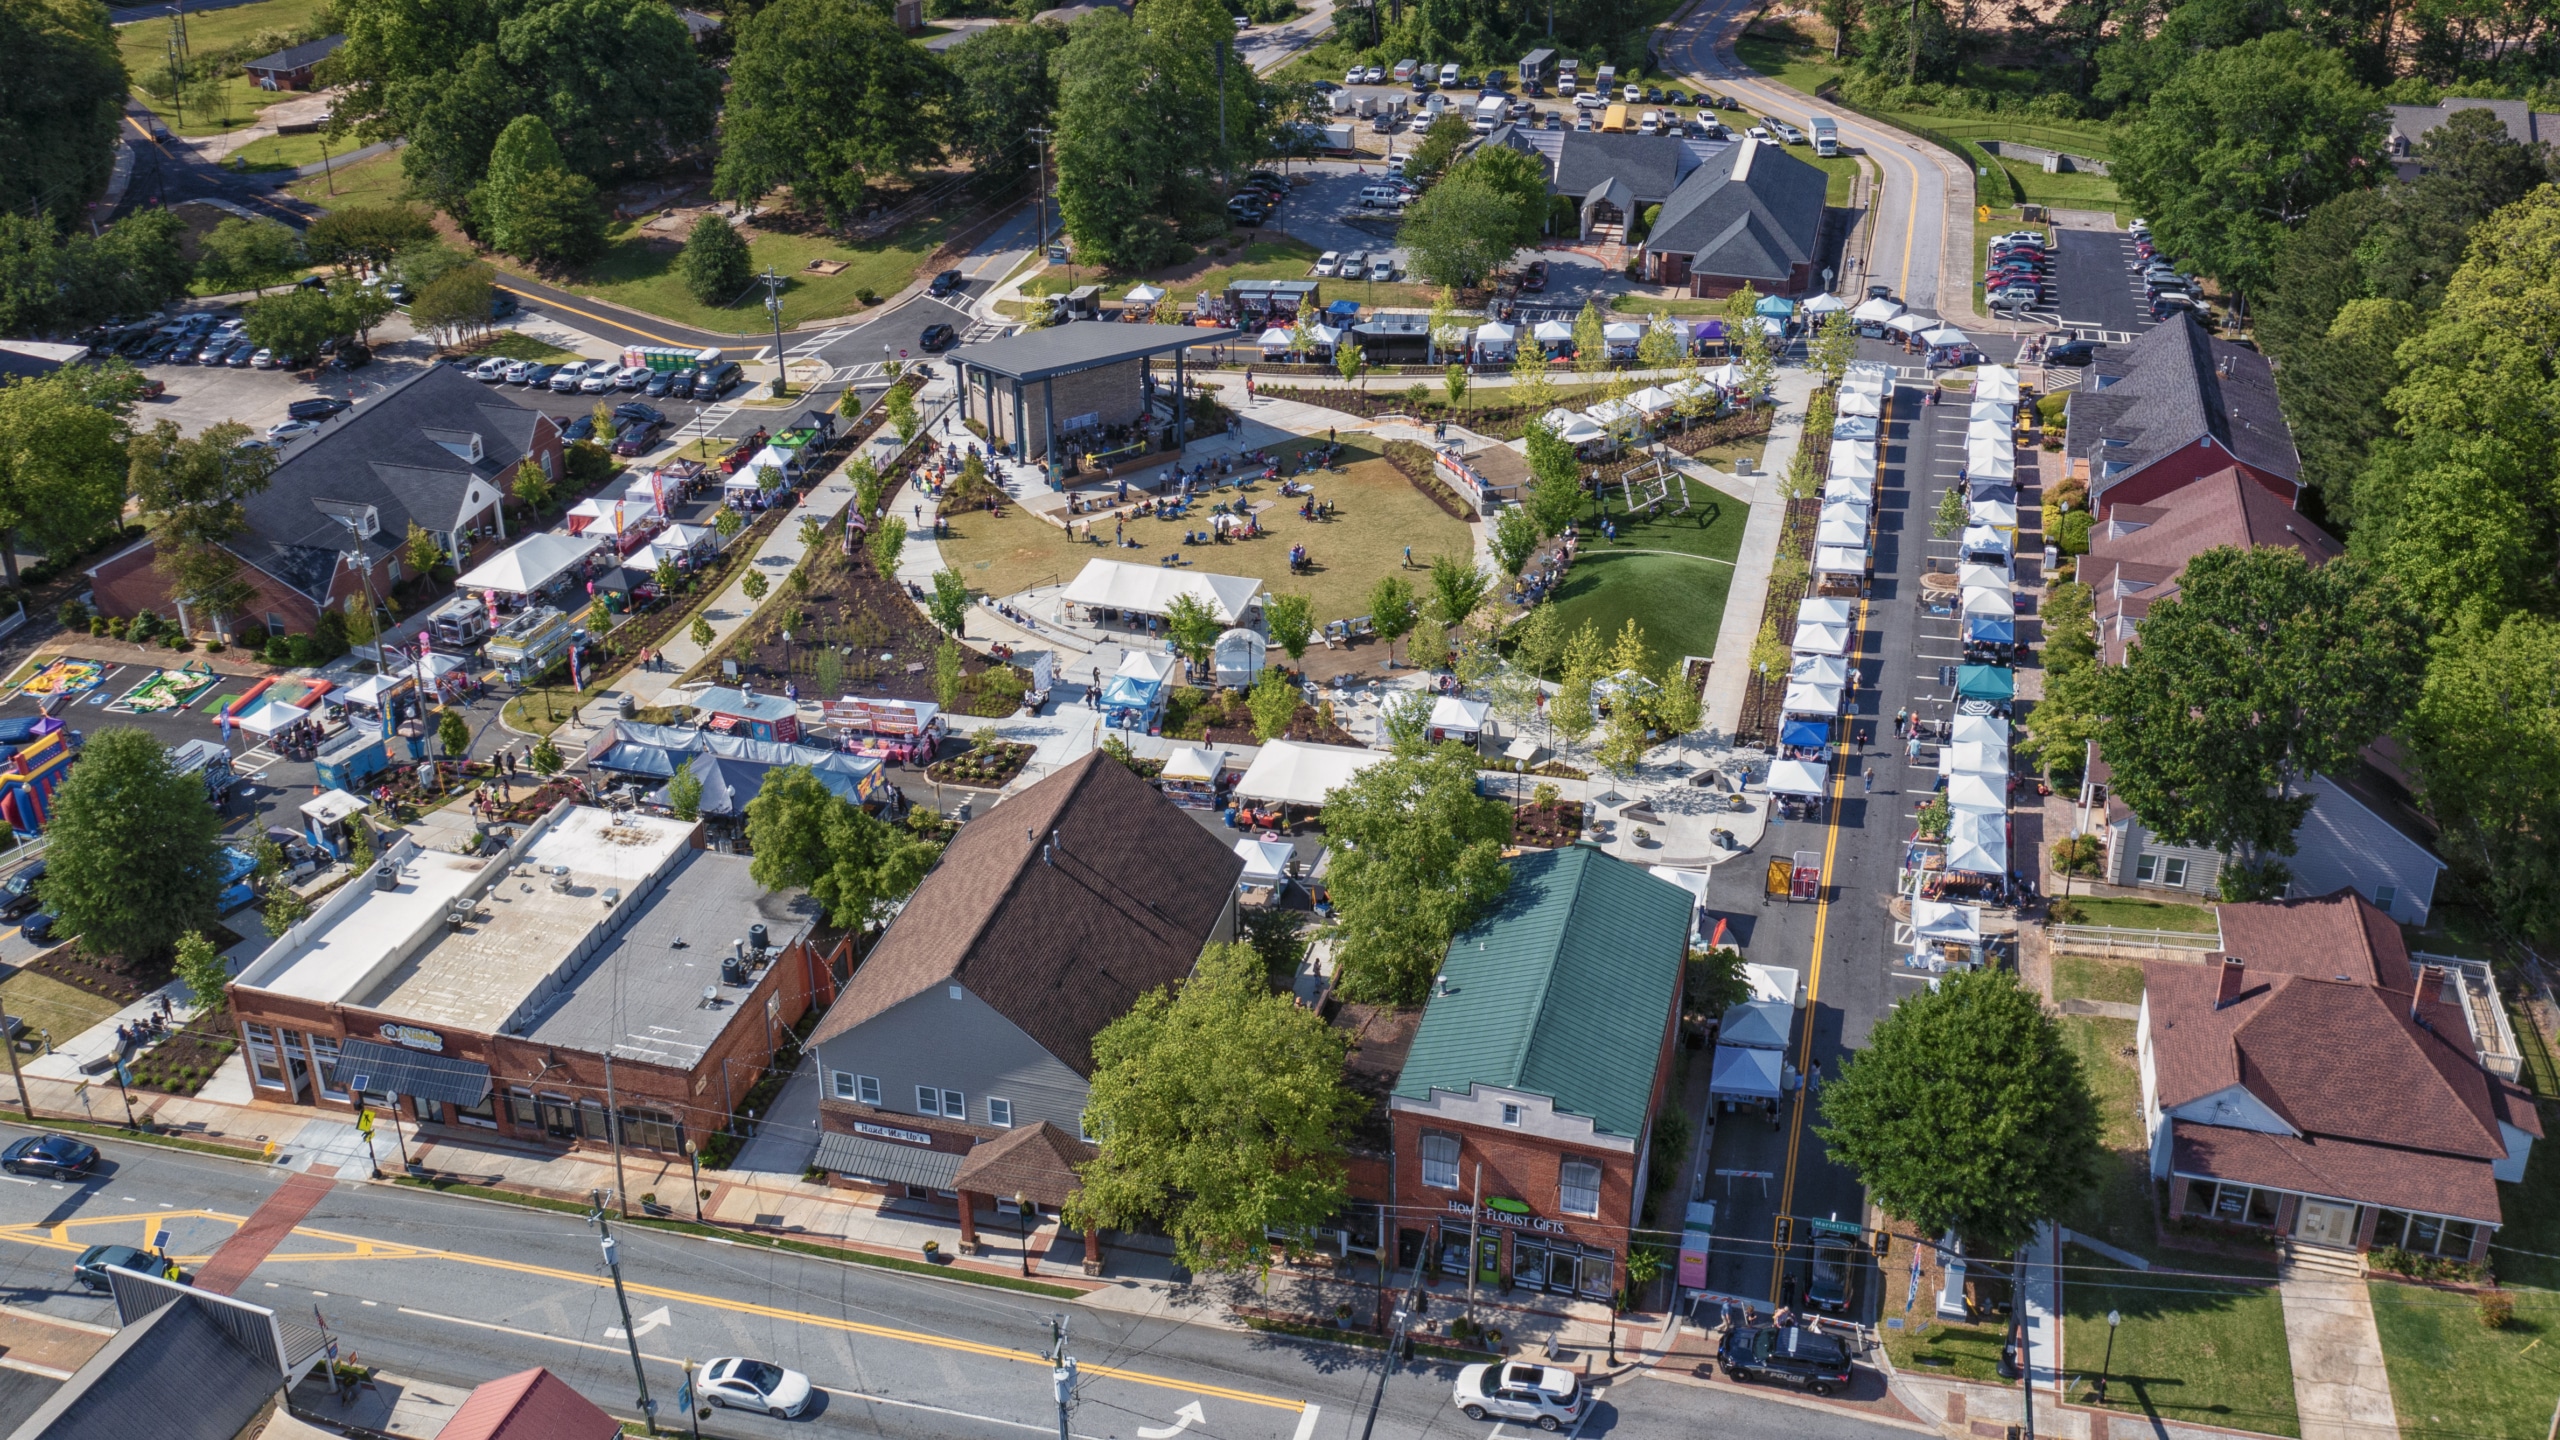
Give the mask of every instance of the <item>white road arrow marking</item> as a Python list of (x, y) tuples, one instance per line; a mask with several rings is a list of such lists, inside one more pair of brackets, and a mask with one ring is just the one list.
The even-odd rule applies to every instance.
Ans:
[(1174, 1425), (1162, 1428), (1140, 1427), (1135, 1431), (1140, 1440), (1169, 1440), (1185, 1431), (1193, 1424), (1206, 1424), (1205, 1414), (1199, 1402), (1188, 1402), (1176, 1412)]
[[(659, 1328), (671, 1326), (671, 1318), (668, 1307), (662, 1306), (641, 1316), (637, 1323), (636, 1335), (644, 1336)], [(614, 1339), (634, 1338), (621, 1327), (609, 1327), (604, 1332), (607, 1338)]]

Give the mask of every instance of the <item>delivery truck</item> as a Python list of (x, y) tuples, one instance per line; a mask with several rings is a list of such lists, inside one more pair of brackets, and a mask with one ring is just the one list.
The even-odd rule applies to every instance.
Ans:
[(1816, 115), (1810, 118), (1809, 126), (1814, 150), (1817, 156), (1835, 156), (1839, 154), (1838, 137), (1836, 122), (1828, 116)]
[(1480, 135), (1487, 134), (1505, 121), (1510, 102), (1500, 95), (1488, 95), (1479, 99), (1475, 108), (1472, 123), (1473, 132)]

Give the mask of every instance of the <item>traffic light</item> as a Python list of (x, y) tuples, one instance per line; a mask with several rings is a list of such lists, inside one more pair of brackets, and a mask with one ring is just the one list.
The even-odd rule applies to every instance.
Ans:
[(1775, 1218), (1773, 1230), (1773, 1244), (1777, 1249), (1782, 1250), (1789, 1248), (1792, 1242), (1793, 1216), (1781, 1215)]

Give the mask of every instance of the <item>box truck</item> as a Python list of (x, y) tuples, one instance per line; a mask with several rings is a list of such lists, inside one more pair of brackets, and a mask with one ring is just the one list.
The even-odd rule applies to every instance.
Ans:
[(1834, 120), (1827, 116), (1815, 115), (1809, 121), (1813, 147), (1817, 156), (1836, 156), (1839, 152), (1837, 128)]

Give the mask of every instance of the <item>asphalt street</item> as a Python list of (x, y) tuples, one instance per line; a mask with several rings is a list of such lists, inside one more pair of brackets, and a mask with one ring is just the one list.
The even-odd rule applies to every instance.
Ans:
[[(1045, 1348), (1052, 1315), (1064, 1314), (1081, 1375), (1069, 1428), (1079, 1438), (1164, 1437), (1197, 1405), (1186, 1432), (1216, 1440), (1351, 1440), (1356, 1437), (1516, 1435), (1460, 1416), (1448, 1399), (1456, 1368), (1437, 1361), (1395, 1366), (1371, 1431), (1379, 1358), (1369, 1351), (1150, 1318), (761, 1248), (626, 1228), (617, 1231), (637, 1336), (653, 1397), (668, 1398), (684, 1361), (745, 1353), (804, 1371), (823, 1390), (823, 1401), (797, 1422), (721, 1412), (705, 1433), (744, 1437), (845, 1433), (925, 1437), (1055, 1433)], [(466, 1386), (538, 1362), (621, 1415), (638, 1412), (630, 1357), (595, 1232), (574, 1215), (525, 1210), (381, 1185), (341, 1182), (238, 1290), (240, 1297), (307, 1320), (315, 1313), (357, 1362), (414, 1378)], [(282, 1170), (108, 1141), (109, 1172), (80, 1186), (11, 1179), (0, 1190), (0, 1303), (65, 1320), (112, 1324), (111, 1302), (71, 1287), (69, 1261), (89, 1243), (141, 1244), (166, 1227), (174, 1256), (193, 1270), (283, 1181)], [(1895, 1431), (1848, 1416), (1635, 1376), (1602, 1385), (1582, 1436), (1724, 1433), (1750, 1440), (1879, 1440)]]

